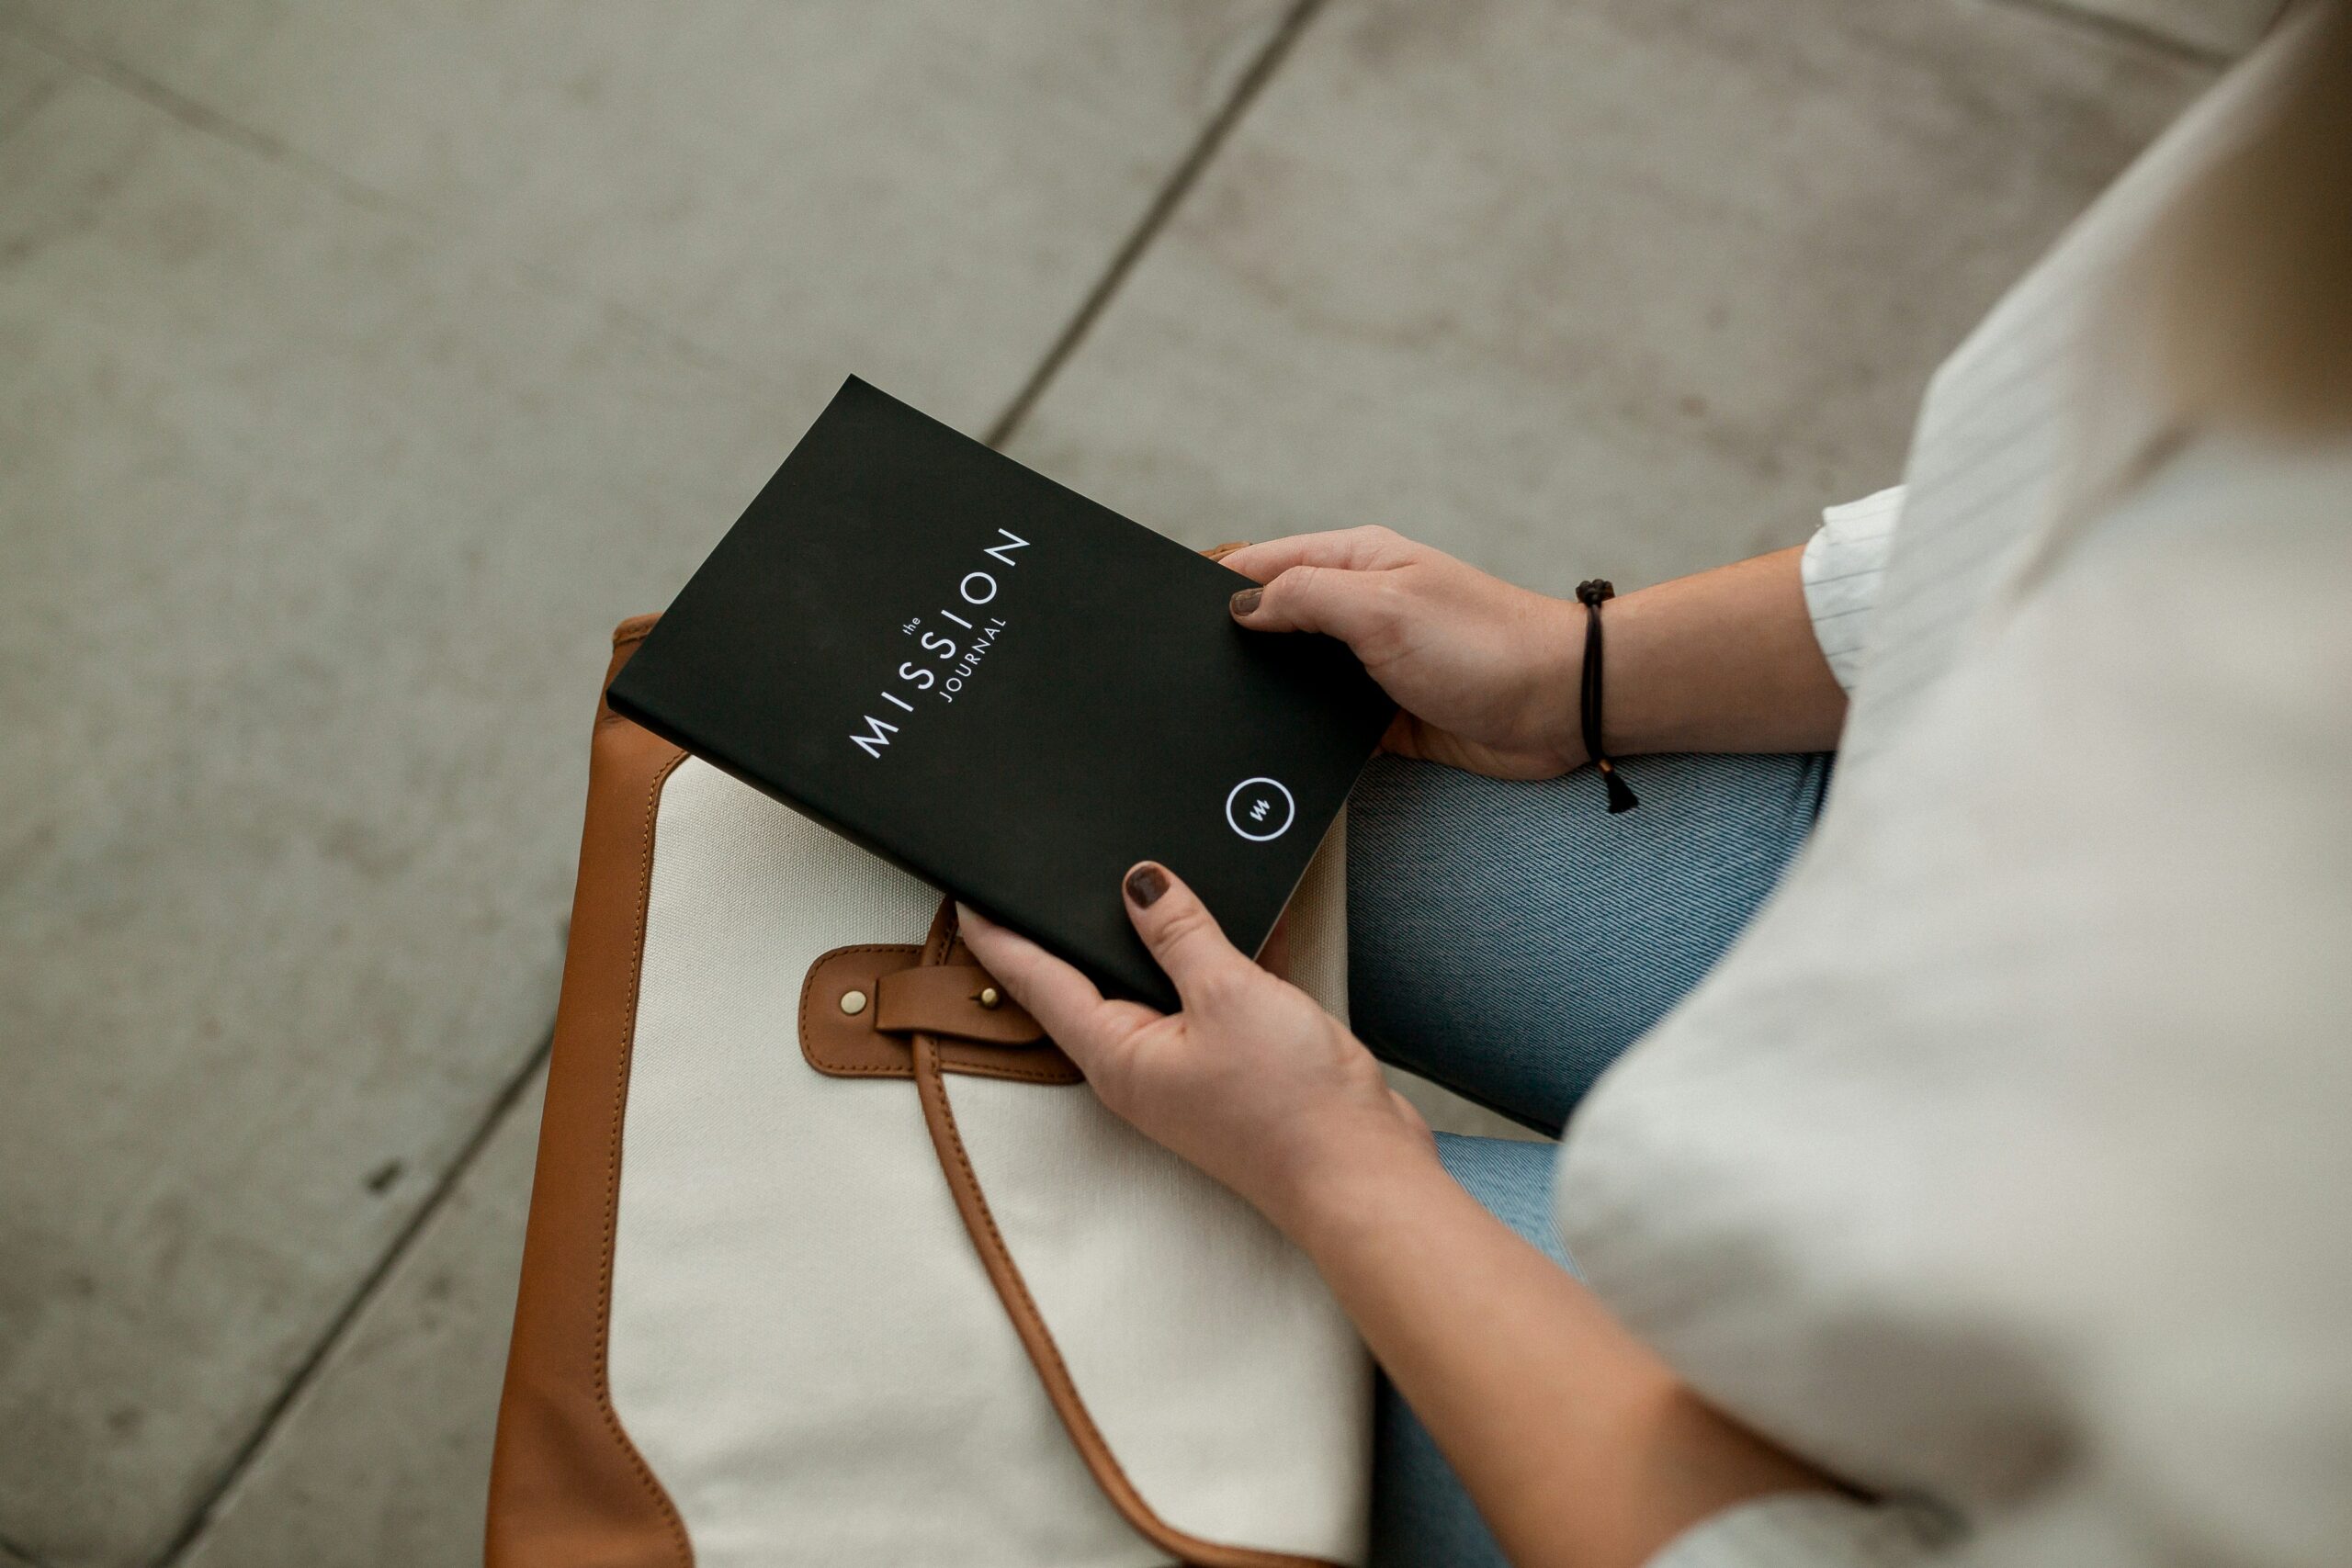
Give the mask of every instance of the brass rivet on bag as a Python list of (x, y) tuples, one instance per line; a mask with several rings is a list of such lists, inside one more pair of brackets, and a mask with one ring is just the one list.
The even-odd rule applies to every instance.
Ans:
[(842, 994), (840, 999), (841, 1011), (848, 1015), (860, 1014), (866, 1007), (868, 998), (863, 990), (852, 989)]
[(996, 987), (984, 987), (978, 994), (977, 1000), (982, 1009), (994, 1010), (1000, 1006), (1002, 1000), (1001, 994)]

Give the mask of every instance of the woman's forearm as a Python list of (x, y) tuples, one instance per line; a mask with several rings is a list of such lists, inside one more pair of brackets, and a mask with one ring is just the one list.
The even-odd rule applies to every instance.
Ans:
[(1494, 1219), (1425, 1152), (1398, 1144), (1316, 1179), (1320, 1190), (1285, 1216), (1383, 1366), (1437, 1440), (1511, 1560), (1524, 1568), (1636, 1568), (1688, 1527), (1730, 1506), (1773, 1492), (1829, 1489), (1826, 1480), (1704, 1405), (1658, 1358), (1616, 1323), (1582, 1284)]
[(1818, 647), (1801, 579), (1802, 547), (1794, 547), (1637, 591), (1609, 602), (1602, 611), (1606, 637), (1603, 741), (1613, 755), (1671, 751), (1793, 751), (1834, 749), (1846, 714), (1846, 697)]

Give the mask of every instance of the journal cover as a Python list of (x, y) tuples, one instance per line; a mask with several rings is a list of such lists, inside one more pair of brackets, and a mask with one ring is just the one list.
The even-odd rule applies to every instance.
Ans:
[(1160, 860), (1193, 886), (1244, 953), (1261, 946), (1395, 710), (1344, 645), (1321, 636), (1246, 633), (1229, 619), (1227, 598), (1248, 580), (1080, 496), (852, 378), (680, 594), (610, 688), (611, 705), (632, 719), (1060, 953), (1111, 991), (1173, 1008), (1174, 993), (1131, 930), (1118, 891), (1125, 869), (1144, 858)]

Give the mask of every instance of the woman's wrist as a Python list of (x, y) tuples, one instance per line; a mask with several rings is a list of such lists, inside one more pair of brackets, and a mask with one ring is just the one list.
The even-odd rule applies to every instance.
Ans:
[(1607, 646), (1602, 744), (1612, 757), (1671, 751), (1792, 751), (1834, 749), (1845, 712), (1846, 700), (1820, 651), (1802, 589), (1801, 547), (1611, 598), (1601, 611)]
[(1450, 1183), (1428, 1131), (1396, 1113), (1373, 1113), (1346, 1127), (1336, 1126), (1295, 1143), (1287, 1168), (1257, 1204), (1275, 1226), (1318, 1262), (1377, 1230), (1383, 1214), (1391, 1212), (1396, 1194), (1430, 1180)]
[(1529, 738), (1530, 750), (1555, 764), (1558, 773), (1571, 772), (1589, 761), (1581, 733), (1578, 700), (1589, 610), (1576, 601), (1544, 597), (1540, 613), (1532, 617), (1525, 657), (1522, 729)]

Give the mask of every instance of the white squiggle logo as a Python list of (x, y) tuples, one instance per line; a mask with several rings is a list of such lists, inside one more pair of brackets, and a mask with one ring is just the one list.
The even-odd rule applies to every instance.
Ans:
[(1274, 778), (1260, 776), (1245, 779), (1234, 786), (1226, 802), (1226, 813), (1229, 827), (1245, 840), (1262, 842), (1280, 837), (1291, 825), (1295, 814), (1295, 800), (1286, 787)]

